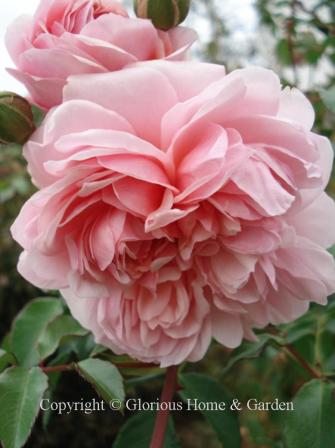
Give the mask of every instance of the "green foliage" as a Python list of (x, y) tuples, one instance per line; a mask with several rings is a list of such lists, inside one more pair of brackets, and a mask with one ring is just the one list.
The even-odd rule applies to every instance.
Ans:
[[(36, 298), (25, 306), (14, 321), (11, 332), (7, 337), (0, 352), (0, 385), (0, 438), (4, 444), (4, 448), (19, 448), (23, 446), (30, 432), (39, 410), (38, 404), (43, 394), (52, 400), (59, 382), (62, 370), (77, 370), (80, 375), (92, 385), (99, 395), (107, 401), (114, 399), (124, 401), (125, 395), (123, 379), (116, 367), (108, 361), (92, 358), (81, 361), (80, 356), (90, 356), (95, 346), (90, 335), (68, 314), (60, 298)], [(50, 412), (43, 414), (43, 426), (47, 425), (51, 416)], [(47, 382), (47, 377), (43, 371), (49, 374), (49, 389)], [(63, 368), (61, 363), (68, 363)], [(9, 365), (13, 366), (3, 372)], [(100, 353), (96, 349), (95, 356)], [(37, 367), (41, 363), (42, 367)], [(43, 365), (48, 362), (47, 366)]]
[(335, 407), (335, 384), (321, 380), (313, 380), (303, 386), (297, 394), (294, 400), (294, 411), (287, 413), (285, 420), (285, 434), (286, 448), (333, 448), (335, 440), (335, 427), (334, 423)]
[(125, 395), (122, 376), (120, 374), (117, 368), (109, 362), (97, 359), (88, 359), (78, 363), (77, 367), (80, 373), (86, 380), (90, 382), (101, 397), (108, 402), (114, 399), (124, 402)]
[(16, 360), (13, 354), (6, 351), (0, 348), (0, 374), (7, 366), (11, 365), (16, 364)]
[(285, 66), (291, 65), (292, 61), (292, 57), (287, 39), (282, 38), (284, 39), (280, 39), (277, 43), (276, 50), (279, 61)]
[(45, 337), (46, 328), (51, 321), (62, 314), (63, 310), (62, 302), (58, 299), (52, 298), (39, 298), (27, 304), (19, 314), (13, 323), (13, 327), (11, 335), (11, 344), (13, 352), (21, 365), (25, 367), (30, 367), (35, 365), (42, 359), (39, 352), (40, 337)]
[(283, 344), (283, 342), (280, 338), (270, 334), (261, 334), (256, 342), (245, 342), (241, 344), (241, 346), (236, 349), (230, 357), (226, 365), (223, 370), (222, 374), (225, 375), (233, 367), (239, 362), (246, 359), (253, 359), (259, 357), (264, 351), (266, 347), (270, 344)]
[(282, 327), (283, 335), (287, 343), (292, 345), (303, 357), (311, 366), (320, 371), (322, 375), (329, 376), (333, 375), (335, 371), (335, 352), (334, 354), (335, 338), (334, 328), (335, 322), (335, 312), (334, 301), (330, 301), (330, 303), (326, 309), (316, 307), (311, 311), (296, 321), (288, 325)]
[[(150, 445), (151, 435), (153, 431), (155, 419), (155, 412), (151, 411), (142, 411), (130, 417), (120, 430), (113, 446), (113, 448), (128, 448), (132, 447), (141, 448), (148, 448)], [(170, 417), (164, 443), (164, 448), (181, 448), (176, 436), (172, 420)]]
[(208, 376), (196, 373), (189, 373), (179, 375), (179, 382), (183, 388), (180, 394), (185, 401), (190, 400), (190, 403), (194, 403), (194, 399), (198, 402), (209, 403), (225, 404), (225, 409), (219, 409), (209, 410), (205, 409), (200, 411), (206, 418), (216, 432), (218, 438), (225, 448), (237, 448), (241, 447), (241, 439), (237, 411), (231, 410), (232, 401), (222, 384), (218, 383)]
[(7, 370), (0, 375), (0, 440), (2, 441), (4, 448), (19, 448), (23, 446), (28, 438), (35, 420), (38, 414), (40, 401), (47, 387), (47, 377), (40, 369), (35, 367), (30, 370), (22, 367), (14, 367)]
[[(334, 96), (335, 78), (334, 74), (335, 54), (335, 19), (334, 2), (330, 0), (318, 2), (267, 0), (257, 0), (257, 8), (263, 25), (276, 40), (275, 46), (276, 70), (282, 78), (283, 84), (294, 85), (303, 89), (312, 102), (316, 112), (316, 121), (314, 127), (324, 135), (334, 139), (335, 115), (331, 116), (330, 111), (334, 111)], [(332, 180), (330, 190), (334, 192), (334, 184)]]
[(26, 164), (22, 156), (22, 148), (18, 145), (0, 145), (0, 214), (1, 218), (0, 235), (0, 313), (2, 317), (0, 324), (0, 334), (3, 335), (8, 331), (12, 321), (15, 316), (28, 300), (41, 294), (37, 289), (24, 280), (17, 272), (16, 266), (20, 251), (19, 247), (13, 240), (9, 230), (23, 203), (34, 191), (26, 169)]
[(38, 343), (38, 351), (40, 359), (44, 359), (50, 356), (56, 351), (60, 344), (66, 337), (71, 336), (83, 336), (87, 334), (87, 330), (83, 329), (78, 322), (74, 320), (71, 316), (63, 315), (59, 315), (53, 320), (45, 327), (43, 332), (40, 336)]

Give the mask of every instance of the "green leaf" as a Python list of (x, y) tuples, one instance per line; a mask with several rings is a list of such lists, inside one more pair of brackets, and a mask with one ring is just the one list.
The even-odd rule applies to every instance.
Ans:
[(263, 334), (259, 336), (258, 341), (252, 342), (245, 342), (239, 347), (235, 350), (232, 353), (225, 368), (223, 370), (223, 376), (237, 363), (245, 359), (253, 359), (259, 357), (262, 353), (268, 344), (273, 342), (279, 345), (284, 342), (278, 337), (274, 336), (270, 334)]
[(308, 31), (306, 32), (300, 32), (298, 38), (296, 45), (297, 49), (299, 49), (303, 58), (308, 64), (315, 65), (318, 61), (322, 55), (324, 48), (322, 44), (318, 42), (313, 32)]
[(38, 352), (38, 342), (40, 337), (43, 333), (49, 322), (53, 320), (63, 312), (62, 302), (58, 299), (54, 298), (38, 298), (27, 304), (21, 311), (15, 320), (13, 326), (11, 343), (13, 351), (19, 363), (20, 364), (25, 367), (30, 367), (39, 363), (41, 358)]
[(16, 360), (13, 354), (6, 351), (0, 348), (0, 372), (1, 372), (8, 366), (14, 364), (16, 364)]
[(11, 343), (10, 338), (11, 340), (11, 334), (9, 333), (7, 333), (3, 339), (1, 345), (1, 347), (4, 351), (9, 352), (11, 351)]
[(230, 410), (231, 399), (221, 384), (203, 374), (193, 373), (188, 373), (179, 375), (179, 384), (183, 386), (183, 390), (179, 393), (184, 400), (198, 400), (198, 402), (213, 403), (225, 403), (226, 407), (225, 410), (199, 410), (204, 415), (215, 431), (220, 442), (227, 448), (241, 448), (241, 439), (237, 411)]
[(282, 39), (278, 41), (276, 48), (277, 55), (280, 62), (284, 65), (288, 65), (292, 64), (292, 58), (287, 40), (288, 39)]
[[(53, 402), (54, 394), (62, 377), (64, 373), (60, 371), (48, 372), (48, 381), (49, 385), (48, 389), (44, 395), (44, 398), (49, 399)], [(62, 355), (59, 353), (57, 353), (57, 356), (53, 357), (52, 362), (48, 363), (48, 367), (65, 364), (68, 364), (70, 361), (70, 354), (67, 353)], [(43, 411), (42, 418), (42, 425), (45, 432), (53, 413), (49, 406), (47, 410)]]
[(44, 393), (47, 388), (47, 377), (40, 369), (36, 367), (29, 370), (22, 367), (14, 367), (8, 369), (0, 375), (0, 440), (2, 441), (4, 448), (19, 448), (23, 446), (30, 434), (33, 425), (39, 411), (39, 405)]
[(67, 336), (82, 336), (87, 334), (87, 330), (83, 329), (79, 323), (70, 316), (64, 315), (60, 315), (50, 322), (39, 337), (38, 346), (38, 351), (41, 359), (45, 359), (56, 351), (62, 339)]
[[(45, 411), (44, 409), (41, 417), (42, 425), (44, 431), (47, 431), (48, 426), (53, 412), (50, 407), (47, 407)], [(52, 393), (49, 388), (44, 395), (44, 399), (49, 400), (52, 402), (54, 398)]]
[(108, 349), (106, 347), (99, 344), (96, 344), (93, 349), (91, 353), (90, 352), (90, 357), (92, 357), (92, 358), (101, 354), (107, 351)]
[(95, 346), (94, 337), (91, 333), (89, 333), (84, 336), (79, 338), (74, 338), (67, 342), (66, 345), (65, 350), (66, 348), (72, 352), (76, 354), (78, 360), (84, 360), (90, 357), (91, 357), (91, 353)]
[[(149, 448), (154, 427), (156, 412), (152, 411), (142, 411), (129, 418), (120, 430), (116, 439), (113, 445), (113, 448), (128, 448), (132, 447), (141, 448)], [(166, 448), (181, 448), (176, 436), (172, 419), (170, 416), (163, 447)]]
[(97, 392), (104, 400), (108, 402), (113, 399), (117, 399), (123, 402), (125, 397), (125, 393), (123, 384), (123, 380), (117, 368), (109, 362), (98, 359), (87, 359), (80, 362), (77, 365), (79, 372), (84, 378), (91, 383)]
[(326, 90), (327, 89), (320, 89), (319, 92), (321, 98), (323, 102), (330, 111), (334, 114), (335, 114), (335, 86), (334, 86), (330, 88)]
[(159, 373), (142, 374), (140, 375), (136, 377), (132, 378), (126, 380), (126, 385), (128, 386), (132, 386), (145, 383), (148, 384), (150, 381), (159, 379), (164, 378), (164, 374), (161, 368)]
[(294, 400), (294, 410), (286, 414), (284, 436), (287, 448), (333, 448), (335, 439), (335, 427), (334, 423), (335, 407), (335, 385), (321, 380), (313, 380), (301, 387)]

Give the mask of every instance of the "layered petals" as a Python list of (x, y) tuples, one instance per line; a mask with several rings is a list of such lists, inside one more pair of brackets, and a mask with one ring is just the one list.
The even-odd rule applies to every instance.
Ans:
[(131, 63), (155, 59), (166, 59), (177, 60), (184, 59), (186, 51), (196, 39), (196, 33), (191, 29), (180, 27), (167, 32), (156, 30), (151, 21), (137, 18), (130, 18), (121, 4), (113, 0), (41, 0), (39, 7), (33, 17), (26, 16), (20, 17), (9, 27), (6, 36), (7, 48), (17, 68), (8, 70), (14, 77), (25, 85), (34, 101), (42, 107), (48, 109), (62, 102), (62, 91), (69, 76), (79, 74), (100, 73), (119, 70)]
[[(200, 63), (155, 61), (133, 64), (119, 72), (71, 76), (64, 90), (65, 102), (48, 113), (43, 123), (23, 149), (34, 182), (40, 189), (24, 206), (12, 229), (13, 236), (24, 249), (18, 269), (25, 278), (41, 288), (60, 289), (74, 316), (95, 335), (96, 341), (119, 353), (126, 353), (135, 358), (164, 366), (202, 359), (212, 338), (230, 349), (237, 347), (243, 339), (254, 339), (253, 329), (291, 321), (306, 312), (311, 302), (323, 304), (335, 289), (335, 264), (327, 249), (335, 242), (335, 233), (332, 226), (335, 216), (334, 202), (324, 192), (331, 168), (332, 158), (328, 141), (310, 131), (314, 115), (310, 104), (301, 92), (281, 88), (278, 78), (272, 72), (258, 68), (239, 70), (226, 76), (223, 67)], [(93, 30), (98, 24), (91, 23), (85, 30)]]

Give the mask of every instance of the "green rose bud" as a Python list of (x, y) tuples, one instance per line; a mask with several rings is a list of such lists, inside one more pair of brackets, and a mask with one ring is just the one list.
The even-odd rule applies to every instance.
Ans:
[(190, 0), (135, 0), (134, 3), (135, 12), (138, 17), (146, 19), (147, 18), (151, 20), (156, 28), (166, 31), (178, 25), (185, 20), (190, 8)]
[(0, 144), (14, 143), (23, 144), (28, 140), (35, 128), (32, 110), (31, 106), (27, 100), (16, 94), (11, 92), (0, 92)]

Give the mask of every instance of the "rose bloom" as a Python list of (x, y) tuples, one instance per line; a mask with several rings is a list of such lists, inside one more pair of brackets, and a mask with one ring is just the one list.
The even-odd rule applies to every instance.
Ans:
[(26, 86), (34, 102), (47, 109), (62, 102), (62, 91), (67, 79), (71, 75), (108, 72), (118, 70), (130, 63), (147, 60), (164, 58), (173, 60), (184, 59), (185, 50), (196, 40), (196, 34), (193, 30), (183, 27), (177, 27), (167, 32), (156, 30), (151, 21), (137, 18), (129, 18), (127, 13), (119, 3), (113, 0), (42, 0), (34, 16), (21, 16), (9, 27), (6, 37), (7, 48), (18, 69), (7, 69), (12, 75)]
[(225, 76), (224, 67), (203, 63), (155, 61), (135, 64), (121, 72), (71, 77), (64, 91), (65, 103), (48, 113), (43, 124), (34, 134), (24, 150), (34, 182), (41, 189), (24, 206), (12, 229), (14, 238), (25, 248), (19, 260), (19, 272), (39, 288), (60, 289), (75, 318), (95, 335), (96, 341), (119, 353), (126, 353), (137, 359), (165, 366), (202, 359), (213, 337), (228, 348), (237, 347), (243, 339), (255, 339), (252, 329), (290, 321), (306, 312), (311, 301), (323, 304), (335, 288), (335, 268), (333, 258), (326, 250), (335, 240), (335, 204), (323, 191), (328, 181), (332, 163), (332, 149), (327, 139), (310, 132), (314, 117), (310, 103), (299, 90), (281, 89), (279, 78), (272, 72), (261, 68), (241, 69)]

